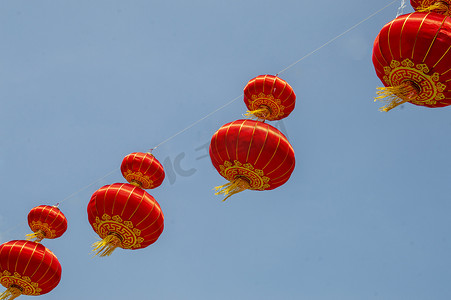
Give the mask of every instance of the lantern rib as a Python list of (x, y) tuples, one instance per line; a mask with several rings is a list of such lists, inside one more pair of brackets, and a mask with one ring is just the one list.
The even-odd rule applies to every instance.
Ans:
[(49, 216), (51, 212), (51, 210), (45, 210), (43, 206), (40, 210), (40, 214), (39, 212), (40, 216), (41, 216), (46, 213), (47, 213), (43, 221), (43, 223), (46, 223), (48, 218), (49, 218)]
[(38, 266), (39, 267), (36, 267), (35, 271), (29, 276), (30, 278), (34, 277), (34, 276), (36, 273), (40, 268), (45, 259), (45, 251), (42, 256), (41, 260)]
[(392, 28), (394, 23), (395, 23), (396, 19), (390, 22), (390, 26), (389, 26), (387, 34), (388, 48), (391, 58), (392, 61), (395, 58), (391, 49), (390, 37)]
[[(227, 141), (229, 130), (233, 127), (235, 122), (232, 122), (227, 128), (227, 129), (224, 135), (225, 140)], [(226, 146), (225, 148), (226, 152), (227, 160), (231, 160), (230, 153), (229, 155), (228, 146), (226, 142)]]
[(21, 247), (21, 248), (17, 256), (17, 258), (15, 264), (14, 270), (17, 271), (17, 267), (19, 259), (25, 246), (25, 245), (24, 243)]
[(401, 29), (400, 33), (399, 46), (400, 52), (399, 50), (400, 54), (399, 57), (402, 57), (402, 35), (404, 31), (404, 28), (407, 22), (407, 21), (411, 16), (411, 14), (409, 14), (404, 20), (404, 22)]
[(235, 154), (235, 158), (238, 159), (239, 159), (238, 149), (239, 147), (239, 138), (241, 134), (241, 131), (245, 123), (243, 123), (245, 122), (241, 123), (237, 136), (238, 138), (236, 139)]
[[(138, 210), (145, 197), (145, 194), (143, 193), (139, 202), (134, 211), (129, 217), (128, 219), (131, 220), (135, 214)], [(137, 187), (133, 187), (135, 188), (131, 191), (133, 192)]]
[[(156, 218), (155, 219), (153, 222), (146, 227), (139, 230), (143, 231), (149, 228), (155, 224), (159, 219), (162, 215), (162, 210), (160, 209), (158, 209), (158, 217)], [(141, 222), (137, 224), (135, 225), (138, 226)]]
[(424, 63), (430, 51), (434, 44), (439, 33), (442, 28), (445, 21), (446, 21), (447, 17), (444, 17), (440, 26), (437, 30), (435, 35), (422, 61)]
[[(286, 151), (285, 154), (286, 154), (282, 162), (275, 168), (266, 174), (269, 175), (276, 171), (281, 167), (283, 166), (288, 157), (290, 152), (288, 151)], [(280, 177), (274, 177), (276, 178), (272, 178), (274, 179), (278, 179)]]
[(31, 260), (32, 260), (33, 256), (36, 251), (37, 247), (37, 245), (36, 245), (32, 252), (32, 253), (29, 257), (27, 264), (26, 263), (24, 270), (23, 268), (23, 273), (25, 273), (29, 265)]
[[(158, 228), (152, 232), (145, 235), (142, 236), (144, 237), (151, 236), (160, 232), (162, 227), (164, 227), (164, 223), (162, 222)], [(157, 238), (155, 239), (158, 239), (160, 235), (158, 234)], [(156, 219), (158, 220), (160, 216)]]
[[(269, 127), (266, 123), (265, 125), (266, 129), (266, 133), (264, 141), (260, 149), (260, 151), (255, 160), (253, 164), (253, 166), (255, 166), (260, 157), (267, 142), (269, 133)], [(256, 127), (258, 123), (255, 123), (255, 125)]]
[[(446, 55), (450, 50), (451, 48), (451, 44), (441, 57), (432, 68), (435, 68)], [(441, 76), (445, 74), (446, 73), (442, 73), (442, 74), (439, 75)]]
[[(282, 138), (281, 135), (276, 132), (274, 134), (278, 136), (278, 142), (276, 147), (271, 157), (267, 162), (266, 165), (261, 169), (264, 170), (265, 170), (265, 169), (270, 163), (273, 159), (275, 155), (278, 151), (280, 144)], [(269, 174), (272, 172), (268, 173)]]
[(417, 41), (419, 35), (424, 22), (429, 14), (428, 12), (423, 18), (418, 29), (415, 39), (412, 49), (411, 59), (414, 60), (414, 54)]
[[(54, 256), (51, 255), (50, 257), (51, 261), (50, 262), (47, 266), (47, 269), (46, 270), (41, 277), (37, 280), (35, 281), (39, 282), (46, 276), (48, 272), (51, 268), (52, 264), (53, 264)], [(44, 285), (51, 279), (53, 278), (50, 277), (47, 281), (42, 283)], [(47, 253), (46, 252), (45, 250), (44, 253), (43, 258), (45, 258)]]
[[(50, 210), (49, 215), (53, 210), (54, 208), (56, 212), (56, 215), (50, 223), (49, 226), (50, 226), (56, 221), (57, 221), (61, 213), (61, 211), (55, 207), (52, 207)], [(57, 226), (57, 227), (61, 225), (60, 224), (58, 225)]]
[(128, 200), (130, 200), (130, 198), (131, 194), (127, 197), (127, 201), (126, 199), (124, 206), (122, 207), (121, 216), (124, 215), (125, 210), (126, 206), (127, 208)]
[(255, 135), (256, 125), (258, 123), (255, 123), (253, 127), (252, 133), (251, 135), (251, 139), (249, 143), (246, 159), (245, 161), (248, 161), (249, 159), (250, 149), (251, 151), (253, 141), (254, 133)]
[(139, 223), (135, 224), (135, 227), (140, 225), (142, 223), (150, 216), (151, 216), (151, 215), (154, 210), (156, 206), (156, 205), (155, 201), (152, 201), (152, 205), (153, 204), (151, 209), (146, 215), (144, 219), (143, 217), (142, 221), (141, 219)]

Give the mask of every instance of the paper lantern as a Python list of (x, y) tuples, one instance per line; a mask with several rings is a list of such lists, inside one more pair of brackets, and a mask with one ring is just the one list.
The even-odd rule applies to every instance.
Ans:
[(62, 269), (57, 257), (48, 249), (39, 243), (22, 240), (14, 240), (0, 245), (0, 283), (8, 289), (0, 295), (0, 299), (14, 299), (21, 295), (42, 295), (48, 293), (56, 287), (60, 281)]
[(259, 119), (270, 120), (279, 120), (285, 118), (294, 110), (296, 99), (295, 93), (290, 85), (285, 81), (278, 77), (270, 75), (260, 75), (250, 80), (244, 88), (244, 101), (248, 109), (248, 116), (253, 115)]
[(54, 239), (59, 237), (64, 234), (67, 229), (67, 219), (57, 206), (41, 205), (31, 209), (28, 215), (28, 222), (30, 229), (35, 233), (27, 235), (27, 239), (31, 239), (35, 238), (38, 242), (45, 238)]
[(249, 120), (236, 120), (221, 127), (213, 136), (211, 140), (209, 151), (212, 163), (221, 176), (230, 181), (226, 185), (217, 187), (218, 193), (227, 196), (226, 199), (232, 195), (247, 189), (261, 191), (274, 189), (282, 185), (287, 182), (293, 171), (295, 166), (295, 158), (294, 151), (287, 139), (281, 132), (271, 125), (259, 121)]
[(94, 250), (101, 256), (109, 256), (117, 247), (134, 250), (144, 248), (155, 242), (162, 233), (164, 226), (164, 216), (159, 204), (152, 196), (142, 189), (127, 183), (117, 183), (105, 186), (96, 191), (91, 198), (87, 208), (89, 222), (94, 230), (102, 240), (94, 244)]
[(408, 102), (421, 106), (434, 108), (451, 105), (451, 19), (441, 14), (416, 12), (399, 17), (384, 26), (375, 41), (373, 49), (373, 62), (377, 75), (386, 87), (378, 90), (379, 97), (375, 98), (383, 101), (386, 105), (380, 110), (387, 111), (403, 103)]
[(127, 155), (123, 160), (121, 166), (121, 171), (125, 179), (131, 184), (139, 187), (145, 189), (152, 189), (157, 187), (161, 185), (165, 177), (164, 169), (162, 165), (152, 154), (148, 153), (143, 153), (137, 152)]

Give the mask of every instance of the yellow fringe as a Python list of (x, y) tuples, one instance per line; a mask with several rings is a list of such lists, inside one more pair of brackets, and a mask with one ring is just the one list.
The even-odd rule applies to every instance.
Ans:
[(121, 240), (116, 235), (112, 234), (111, 234), (107, 236), (102, 240), (97, 242), (92, 245), (93, 249), (93, 253), (94, 251), (96, 257), (98, 255), (102, 257), (106, 256), (110, 256), (115, 249), (121, 244)]
[(42, 241), (45, 237), (45, 232), (41, 230), (39, 230), (33, 233), (29, 234), (26, 235), (26, 240), (32, 241), (30, 240), (36, 239), (33, 241), (38, 243)]
[(7, 290), (0, 294), (0, 300), (12, 300), (16, 298), (22, 294), (22, 293), (18, 288), (14, 287), (9, 287)]
[(138, 181), (134, 180), (131, 180), (130, 184), (139, 188), (142, 188), (142, 183)]
[(223, 202), (227, 200), (230, 197), (238, 193), (250, 188), (249, 181), (241, 177), (237, 177), (232, 181), (225, 184), (224, 185), (215, 187), (216, 192), (215, 195), (219, 195), (222, 194), (227, 197), (222, 200)]
[(262, 106), (256, 110), (251, 111), (247, 111), (245, 115), (247, 117), (255, 117), (258, 119), (265, 119), (271, 115), (271, 114), (270, 110), (266, 107), (264, 106)]
[(434, 11), (438, 13), (446, 14), (448, 12), (449, 6), (445, 3), (441, 1), (438, 1), (433, 4), (429, 6), (421, 6), (416, 9), (419, 12), (429, 12)]
[(386, 104), (382, 108), (381, 106), (380, 111), (388, 112), (390, 110), (404, 103), (415, 99), (418, 94), (418, 90), (410, 83), (404, 83), (400, 85), (393, 87), (380, 87), (376, 89), (379, 90), (375, 93), (380, 96), (374, 98), (375, 103), (378, 100)]

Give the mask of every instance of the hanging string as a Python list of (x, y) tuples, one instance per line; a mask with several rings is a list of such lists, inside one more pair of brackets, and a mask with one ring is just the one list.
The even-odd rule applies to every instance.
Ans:
[(404, 13), (404, 9), (407, 5), (406, 6), (406, 2), (405, 0), (401, 0), (401, 4), (397, 11), (397, 13), (396, 17), (398, 17)]
[[(372, 18), (378, 14), (398, 1), (399, 0), (395, 0), (375, 12), (364, 19), (322, 45), (304, 56), (277, 73), (277, 76), (283, 73), (297, 64), (308, 57), (312, 55), (333, 42), (354, 29), (363, 23)], [(239, 99), (243, 97), (243, 93), (237, 97), (218, 108), (203, 117), (190, 125), (171, 136), (154, 147), (150, 149), (150, 151), (154, 150), (166, 143), (170, 141), (179, 135), (188, 130), (209, 117), (219, 111), (230, 105)], [(117, 170), (116, 168), (105, 175), (86, 186), (75, 192), (71, 194), (58, 203), (61, 204), (97, 183), (116, 172)], [(3, 232), (0, 232), (0, 237), (1, 239), (3, 235), (12, 231), (24, 223), (20, 223), (15, 226), (10, 228)], [(405, 6), (405, 0), (402, 0), (401, 6), (402, 7), (398, 8), (398, 13), (402, 12)]]
[[(277, 73), (277, 75), (281, 74), (294, 66), (303, 60), (312, 55), (323, 48), (341, 37), (354, 29), (375, 16), (398, 1), (399, 0), (394, 0), (394, 1), (388, 4), (382, 8), (367, 17), (345, 31), (330, 40), (314, 50), (304, 56), (281, 71)], [(404, 3), (405, 0), (403, 0)]]
[(244, 96), (242, 93), (241, 95), (237, 97), (220, 107), (208, 114), (203, 117), (175, 134), (165, 140), (154, 147), (150, 149), (150, 152), (156, 149), (160, 146), (166, 143), (189, 129), (193, 127), (197, 124), (206, 119), (217, 112), (223, 109)]

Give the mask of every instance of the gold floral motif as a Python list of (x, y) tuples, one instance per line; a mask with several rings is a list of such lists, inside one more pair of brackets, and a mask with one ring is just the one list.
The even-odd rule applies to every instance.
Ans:
[(142, 231), (134, 227), (131, 221), (123, 221), (119, 215), (111, 216), (107, 214), (103, 214), (102, 218), (97, 217), (93, 226), (95, 230), (103, 240), (107, 236), (112, 233), (119, 235), (121, 239), (121, 243), (120, 247), (125, 249), (136, 248), (141, 248), (141, 243), (145, 240), (140, 236)]
[(46, 223), (42, 223), (42, 222), (38, 220), (36, 221), (32, 221), (30, 225), (30, 227), (34, 233), (40, 230), (44, 232), (45, 233), (45, 237), (51, 239), (55, 237), (56, 236), (56, 232), (55, 230), (50, 228), (50, 226)]
[(392, 59), (389, 68), (388, 66), (384, 67), (385, 76), (383, 78), (387, 86), (393, 86), (391, 87), (402, 85), (405, 81), (410, 81), (414, 83), (418, 86), (419, 90), (418, 96), (414, 99), (408, 101), (418, 105), (435, 105), (439, 101), (445, 99), (443, 92), (445, 91), (446, 85), (440, 82), (439, 81), (440, 73), (427, 74), (431, 72), (429, 68), (426, 64), (416, 64), (409, 59), (405, 59), (401, 62)]
[(143, 189), (147, 189), (152, 188), (154, 181), (150, 179), (149, 175), (145, 175), (141, 172), (135, 172), (131, 170), (127, 170), (123, 175), (126, 180), (130, 183), (134, 182), (138, 182), (141, 186)]
[(31, 281), (30, 277), (26, 276), (23, 276), (16, 272), (13, 274), (6, 270), (4, 270), (0, 275), (0, 284), (7, 288), (14, 284), (18, 286), (23, 289), (22, 294), (27, 295), (39, 295), (42, 290), (37, 283)]
[(262, 107), (262, 106), (266, 106), (269, 107), (271, 113), (269, 117), (265, 118), (269, 120), (275, 119), (284, 115), (284, 112), (285, 106), (282, 105), (280, 99), (275, 99), (273, 95), (272, 94), (268, 94), (268, 95), (262, 92), (257, 95), (252, 95), (250, 100), (249, 103), (249, 109), (250, 111), (254, 111)]
[(255, 190), (263, 190), (267, 189), (270, 185), (268, 183), (270, 179), (269, 177), (265, 176), (263, 171), (259, 169), (256, 169), (249, 163), (242, 164), (240, 161), (235, 160), (233, 164), (229, 161), (225, 161), (223, 165), (220, 165), (220, 174), (228, 180), (233, 181), (237, 177), (244, 177), (249, 181), (250, 189)]

